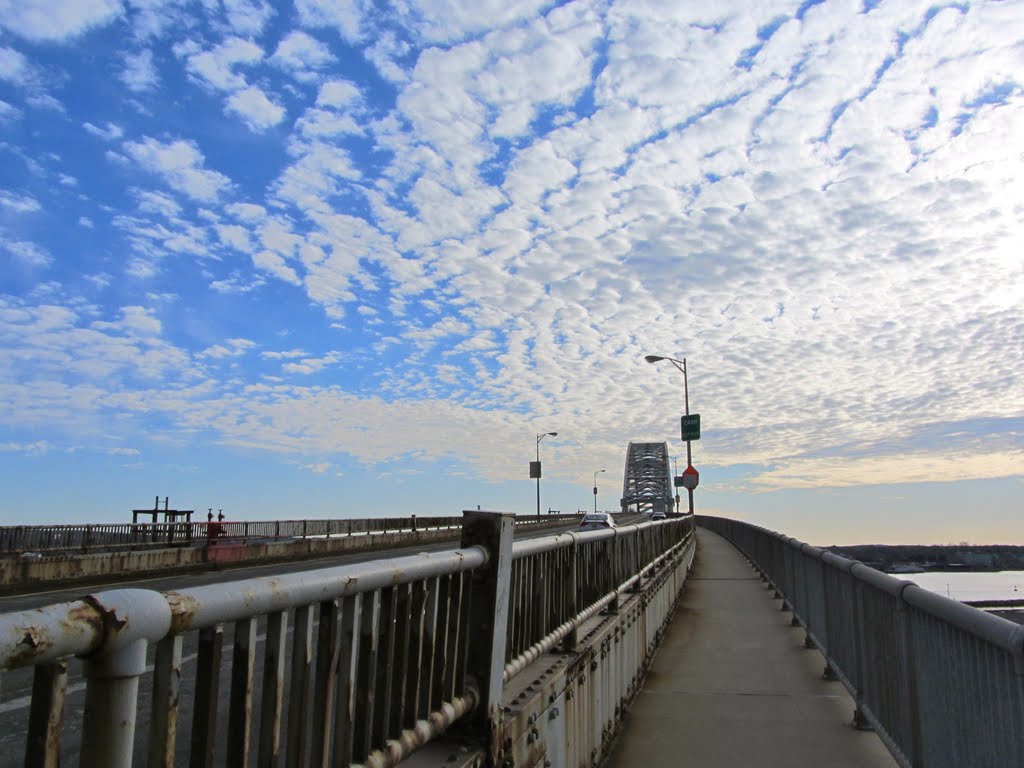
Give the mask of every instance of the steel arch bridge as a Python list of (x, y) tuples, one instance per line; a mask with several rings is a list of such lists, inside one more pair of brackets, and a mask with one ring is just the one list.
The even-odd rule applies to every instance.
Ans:
[(673, 508), (673, 488), (668, 447), (667, 442), (655, 443), (629, 442), (626, 455), (622, 497), (620, 503), (622, 512), (648, 513), (658, 511), (669, 513)]

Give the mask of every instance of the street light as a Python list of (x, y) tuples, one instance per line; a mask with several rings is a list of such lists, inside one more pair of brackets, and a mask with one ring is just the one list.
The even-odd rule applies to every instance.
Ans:
[[(677, 488), (674, 488), (675, 492), (674, 498), (676, 514), (680, 514), (679, 513), (680, 496)], [(674, 456), (670, 458), (672, 458), (673, 468), (673, 478), (678, 477), (678, 468), (677, 463), (678, 457)]]
[[(679, 360), (669, 357), (653, 355), (648, 355), (643, 358), (648, 363), (653, 364), (664, 360), (672, 363), (676, 368), (682, 372), (684, 381), (684, 399), (685, 415), (689, 417), (688, 391), (686, 359)], [(687, 455), (687, 468), (692, 467), (691, 441), (686, 439)], [(694, 512), (693, 499), (693, 488), (687, 488), (688, 492), (689, 512), (691, 516)]]
[(605, 469), (601, 469), (594, 472), (593, 488), (594, 500), (594, 509), (595, 515), (597, 512), (597, 500), (598, 496), (597, 477), (598, 474), (606, 471)]
[(536, 462), (531, 462), (530, 471), (530, 478), (536, 478), (537, 484), (537, 493), (536, 491), (537, 505), (536, 510), (538, 522), (541, 520), (540, 497), (540, 489), (541, 467), (539, 452), (539, 444), (546, 436), (557, 436), (558, 432), (549, 432), (536, 435)]

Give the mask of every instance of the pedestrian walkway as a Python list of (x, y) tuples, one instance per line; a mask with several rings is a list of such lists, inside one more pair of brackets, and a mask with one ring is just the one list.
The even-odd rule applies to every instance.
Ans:
[(780, 611), (780, 603), (738, 551), (717, 534), (699, 528), (697, 553), (684, 595), (605, 768), (755, 767), (760, 768), (892, 768), (897, 764), (874, 733), (852, 727), (854, 704), (840, 683), (823, 680), (824, 660), (818, 651), (805, 649), (803, 629), (790, 627), (791, 613)]

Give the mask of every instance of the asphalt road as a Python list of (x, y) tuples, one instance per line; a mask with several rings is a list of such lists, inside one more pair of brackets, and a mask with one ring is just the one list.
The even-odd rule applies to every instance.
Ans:
[[(331, 567), (429, 551), (443, 551), (458, 546), (454, 541), (437, 544), (300, 561), (245, 567), (223, 571), (178, 574), (140, 579), (118, 580), (83, 587), (46, 590), (7, 596), (0, 600), (0, 613), (26, 610), (79, 599), (85, 595), (116, 588), (141, 588), (159, 591), (180, 590), (209, 584)], [(22, 766), (32, 686), (32, 668), (19, 668), (4, 674), (0, 690), (0, 768)], [(69, 666), (67, 691), (61, 738), (61, 766), (88, 765), (88, 760), (80, 759), (81, 728), (85, 694), (85, 683), (80, 659), (72, 659)], [(188, 734), (191, 728), (198, 640), (198, 632), (188, 632), (184, 638), (180, 692), (176, 764), (186, 764), (188, 752)], [(152, 668), (155, 646), (149, 648), (147, 673), (140, 678), (137, 731), (143, 731), (148, 723), (151, 702)], [(232, 648), (231, 630), (226, 627), (222, 655), (219, 712), (226, 712), (229, 691)], [(576, 529), (574, 524), (559, 528), (519, 534), (520, 538), (533, 538)], [(135, 766), (145, 764), (145, 737), (136, 738)], [(257, 641), (261, 646), (265, 637), (265, 620), (261, 620), (257, 633)], [(624, 524), (646, 520), (642, 515), (620, 522)], [(224, 756), (222, 750), (214, 764), (223, 764)], [(291, 667), (286, 663), (286, 675)]]

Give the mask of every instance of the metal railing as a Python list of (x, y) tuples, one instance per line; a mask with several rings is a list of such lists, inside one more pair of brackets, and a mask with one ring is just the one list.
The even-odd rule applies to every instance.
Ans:
[[(362, 518), (356, 519), (198, 522), (179, 522), (118, 524), (40, 525), (0, 526), (0, 555), (26, 553), (66, 554), (172, 546), (202, 545), (212, 541), (243, 543), (336, 537), (366, 534), (443, 529), (458, 529), (462, 523), (462, 517), (419, 517), (414, 515), (403, 517)], [(538, 521), (535, 515), (516, 519), (516, 526), (527, 526), (577, 518), (577, 515), (549, 515)]]
[[(0, 664), (6, 693), (20, 670), (32, 669), (24, 764), (112, 766), (275, 766), (282, 757), (286, 766), (393, 765), (461, 718), (487, 745), (488, 735), (500, 730), (502, 686), (538, 654), (560, 642), (572, 649), (576, 629), (692, 540), (692, 519), (677, 519), (585, 534), (564, 534), (513, 543), (514, 516), (467, 511), (459, 549), (160, 593), (139, 589), (109, 590), (74, 602), (0, 616)], [(81, 726), (80, 749), (68, 743), (69, 721)], [(72, 683), (80, 666), (85, 684)], [(492, 756), (504, 748), (490, 739)]]
[(809, 642), (826, 657), (826, 673), (837, 675), (854, 699), (857, 709), (855, 720), (872, 726), (900, 765), (909, 767), (1020, 766), (1024, 764), (1024, 627), (882, 573), (871, 568), (763, 528), (728, 519), (698, 516), (696, 524), (723, 535), (752, 562), (781, 596), (805, 631)]

